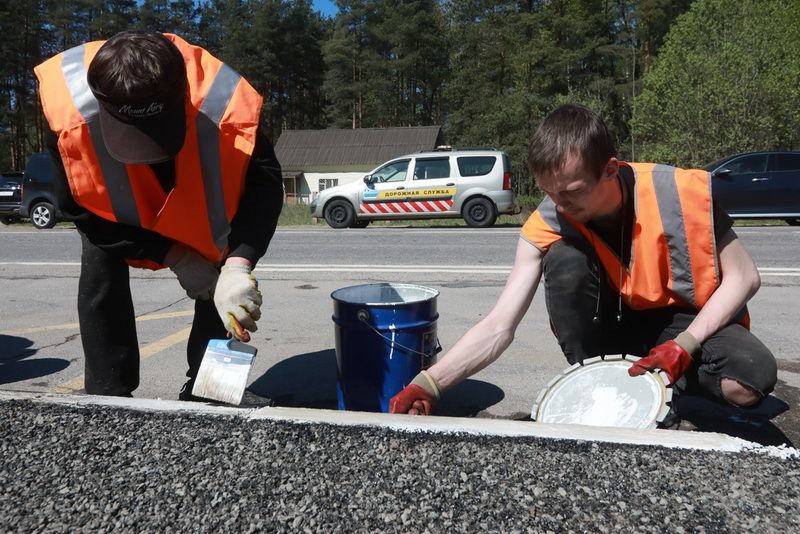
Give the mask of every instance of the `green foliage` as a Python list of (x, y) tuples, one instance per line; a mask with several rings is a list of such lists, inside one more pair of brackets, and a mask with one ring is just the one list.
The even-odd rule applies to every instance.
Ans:
[(686, 166), (700, 166), (724, 156), (744, 151), (800, 147), (800, 39), (800, 3), (795, 0), (766, 0), (758, 2), (741, 2), (737, 0), (699, 0), (673, 26), (654, 68), (645, 79), (644, 90), (636, 102), (636, 116), (633, 122), (634, 133), (642, 147), (642, 159)]
[(443, 89), (447, 74), (448, 50), (446, 40), (446, 22), (438, 2), (431, 0), (338, 0), (339, 11), (332, 36), (324, 45), (325, 61), (328, 68), (324, 88), (330, 104), (327, 109), (330, 125), (337, 127), (380, 127), (439, 124), (444, 120)]
[(737, 1), (733, 0), (565, 0), (337, 0), (339, 13), (329, 20), (314, 12), (309, 0), (0, 0), (0, 164), (4, 169), (18, 168), (31, 152), (42, 149), (42, 125), (32, 67), (56, 53), (90, 40), (104, 39), (123, 29), (136, 28), (173, 32), (205, 48), (240, 72), (266, 98), (262, 123), (274, 141), (284, 129), (375, 127), (442, 124), (448, 144), (467, 147), (491, 146), (509, 153), (516, 192), (524, 196), (538, 194), (526, 166), (528, 141), (543, 116), (562, 102), (580, 102), (601, 113), (617, 138), (621, 158), (698, 165), (720, 156), (748, 149), (797, 148), (800, 144), (800, 65), (800, 2), (794, 0)]

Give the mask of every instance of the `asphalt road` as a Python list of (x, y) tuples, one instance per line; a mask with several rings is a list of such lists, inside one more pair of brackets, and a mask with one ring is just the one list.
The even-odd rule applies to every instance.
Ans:
[[(265, 296), (264, 316), (252, 341), (260, 352), (250, 376), (252, 390), (285, 406), (334, 407), (336, 376), (331, 291), (348, 285), (384, 281), (419, 283), (439, 290), (438, 338), (445, 350), (488, 311), (500, 292), (512, 261), (519, 228), (468, 229), (464, 228), (379, 228), (337, 231), (319, 226), (280, 229), (256, 272)], [(23, 225), (0, 227), (0, 277), (3, 281), (0, 333), (0, 389), (48, 392), (76, 392), (82, 388), (83, 361), (75, 307), (80, 251), (79, 238), (73, 230), (34, 231)], [(800, 230), (789, 227), (739, 227), (738, 232), (762, 270), (763, 287), (750, 305), (754, 332), (772, 349), (779, 361), (779, 386), (771, 408), (776, 413), (787, 406), (795, 408), (777, 416), (770, 422), (760, 419), (720, 430), (771, 444), (800, 442), (800, 424), (795, 413), (800, 402), (800, 356), (796, 351), (800, 273)], [(447, 393), (440, 406), (441, 414), (518, 419), (526, 419), (537, 393), (567, 365), (548, 329), (541, 290), (516, 335), (515, 342), (497, 362)], [(185, 372), (184, 346), (191, 320), (191, 304), (169, 272), (135, 271), (131, 273), (142, 355), (142, 381), (136, 397), (175, 399)], [(701, 406), (697, 419), (702, 429), (716, 406)], [(735, 420), (738, 414), (727, 414), (724, 420)]]

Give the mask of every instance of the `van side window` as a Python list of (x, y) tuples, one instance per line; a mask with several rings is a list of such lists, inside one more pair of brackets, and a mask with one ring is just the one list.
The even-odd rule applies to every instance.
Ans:
[(468, 157), (458, 157), (457, 162), (460, 175), (464, 177), (473, 176), (480, 176), (488, 174), (493, 168), (497, 158), (493, 156), (470, 156)]
[(449, 157), (443, 158), (417, 159), (414, 174), (414, 179), (417, 180), (442, 178), (446, 178), (450, 177), (450, 168)]
[(800, 170), (800, 154), (790, 154), (777, 154), (773, 155), (774, 161), (773, 165), (775, 171), (796, 171)]
[(372, 179), (374, 183), (378, 183), (402, 181), (405, 180), (409, 162), (409, 160), (403, 160), (401, 161), (393, 162), (381, 168), (372, 174)]

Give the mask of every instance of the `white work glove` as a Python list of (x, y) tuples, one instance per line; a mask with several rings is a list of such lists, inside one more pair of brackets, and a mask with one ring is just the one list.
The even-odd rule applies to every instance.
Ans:
[(172, 246), (167, 256), (168, 262), (167, 264), (176, 275), (180, 284), (191, 299), (208, 300), (212, 298), (219, 274), (219, 270), (214, 263), (190, 249), (177, 244)]
[(214, 303), (226, 329), (238, 339), (245, 341), (249, 341), (249, 336), (246, 331), (257, 331), (256, 321), (261, 317), (260, 307), (262, 303), (262, 296), (258, 289), (258, 282), (251, 273), (252, 268), (244, 264), (226, 264), (222, 268), (214, 294)]

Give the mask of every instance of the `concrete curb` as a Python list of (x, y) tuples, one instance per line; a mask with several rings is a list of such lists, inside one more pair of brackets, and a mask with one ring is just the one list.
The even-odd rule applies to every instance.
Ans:
[(169, 400), (4, 391), (0, 391), (0, 402), (18, 400), (50, 404), (111, 407), (141, 411), (172, 412), (243, 417), (252, 420), (266, 420), (310, 424), (326, 424), (342, 426), (364, 426), (409, 432), (458, 433), (487, 436), (524, 437), (600, 442), (722, 452), (756, 452), (784, 458), (800, 457), (800, 451), (789, 447), (777, 447), (765, 446), (719, 433), (705, 432), (687, 432), (657, 429), (628, 429), (574, 425), (545, 424), (512, 420), (400, 415), (301, 408), (270, 407), (260, 408), (229, 407), (210, 404)]

